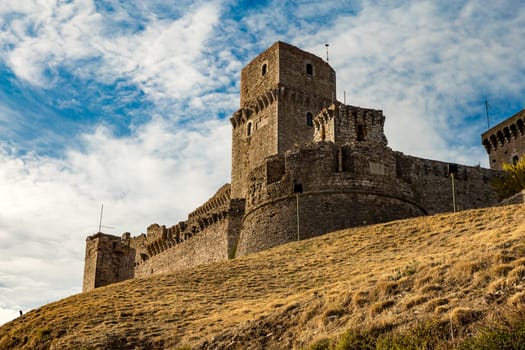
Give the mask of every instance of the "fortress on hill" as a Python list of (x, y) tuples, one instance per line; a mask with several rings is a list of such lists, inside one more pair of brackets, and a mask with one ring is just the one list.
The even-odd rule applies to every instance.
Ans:
[[(170, 227), (153, 224), (147, 228), (147, 233), (132, 238), (128, 232), (119, 237), (100, 232), (87, 238), (83, 292), (119, 281), (235, 258), (288, 242), (313, 237), (339, 229), (449, 211), (453, 210), (450, 172), (455, 174), (455, 189), (457, 208), (465, 209), (489, 206), (497, 203), (496, 195), (487, 183), (500, 172), (483, 168), (459, 165), (409, 156), (389, 149), (383, 129), (385, 118), (382, 111), (346, 105), (336, 100), (336, 74), (330, 65), (319, 57), (282, 42), (277, 42), (250, 62), (241, 72), (240, 109), (230, 117), (232, 128), (232, 163), (231, 184), (225, 184), (204, 204), (189, 214), (187, 220)], [(488, 135), (483, 142), (488, 151), (498, 147), (498, 132)]]

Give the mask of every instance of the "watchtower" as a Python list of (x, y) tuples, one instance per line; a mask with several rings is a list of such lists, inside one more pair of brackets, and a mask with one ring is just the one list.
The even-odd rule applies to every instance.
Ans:
[(135, 250), (130, 245), (130, 234), (126, 233), (121, 237), (110, 235), (99, 232), (92, 236), (89, 236), (86, 240), (86, 249), (84, 270), (83, 283), (83, 292), (88, 291), (98, 287), (125, 280), (130, 279), (134, 277), (134, 270)]
[(247, 174), (269, 156), (280, 154), (294, 147), (312, 141), (314, 133), (314, 117), (321, 109), (330, 105), (336, 98), (336, 81), (335, 72), (330, 65), (319, 57), (282, 42), (277, 42), (254, 59), (241, 72), (240, 108), (230, 119), (233, 128), (232, 135), (232, 165), (231, 198), (245, 198), (247, 193)]
[(525, 154), (525, 109), (524, 109), (493, 127), (482, 134), (482, 143), (489, 155), (490, 169), (501, 170), (503, 163), (511, 164), (516, 163), (521, 156)]

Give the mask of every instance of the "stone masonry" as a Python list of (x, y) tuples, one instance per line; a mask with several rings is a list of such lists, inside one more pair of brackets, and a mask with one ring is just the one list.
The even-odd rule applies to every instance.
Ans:
[(88, 291), (101, 286), (133, 278), (174, 271), (202, 264), (231, 259), (299, 239), (306, 239), (339, 229), (453, 210), (450, 171), (454, 170), (457, 205), (460, 210), (496, 205), (496, 195), (487, 183), (500, 172), (483, 168), (451, 164), (408, 156), (390, 149), (383, 131), (385, 120), (382, 111), (346, 105), (336, 100), (336, 72), (321, 58), (285, 43), (277, 42), (250, 62), (241, 72), (240, 108), (229, 118), (232, 125), (232, 166), (231, 183), (220, 188), (215, 195), (189, 215), (187, 220), (170, 227), (152, 224), (145, 233), (133, 238), (128, 232), (121, 237), (98, 233), (87, 238), (83, 290)]
[(520, 157), (525, 153), (525, 132), (524, 128), (525, 118), (525, 109), (514, 115), (488, 130), (482, 134), (482, 143), (486, 150), (489, 156), (489, 161), (491, 169), (501, 170), (503, 163), (513, 164), (517, 162)]

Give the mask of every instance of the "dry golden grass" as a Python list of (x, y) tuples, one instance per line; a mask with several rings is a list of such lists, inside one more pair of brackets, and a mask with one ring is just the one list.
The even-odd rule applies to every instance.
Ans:
[(364, 327), (387, 330), (406, 329), (431, 319), (450, 326), (452, 335), (460, 336), (470, 328), (491, 318), (502, 308), (522, 306), (525, 301), (525, 214), (523, 205), (516, 205), (432, 216), (340, 231), (313, 239), (289, 244), (235, 260), (117, 284), (74, 296), (32, 311), (0, 328), (0, 349), (95, 349), (102, 348), (125, 349), (175, 349), (185, 346), (204, 349), (301, 349), (317, 340), (336, 337), (349, 328)]

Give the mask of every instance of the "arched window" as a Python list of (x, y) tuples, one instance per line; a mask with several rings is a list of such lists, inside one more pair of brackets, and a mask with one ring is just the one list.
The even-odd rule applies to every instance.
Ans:
[(313, 74), (313, 67), (311, 63), (307, 63), (306, 66), (306, 74), (312, 76)]
[(262, 66), (261, 71), (262, 76), (265, 76), (267, 72), (267, 65), (265, 62)]
[(251, 136), (253, 129), (252, 131), (253, 125), (252, 121), (251, 123), (250, 121), (247, 125), (247, 136)]
[(520, 118), (517, 122), (517, 127), (520, 134), (521, 135), (523, 135), (524, 128), (524, 124), (522, 120)]
[(308, 112), (306, 114), (306, 125), (310, 127), (314, 126), (313, 125), (313, 117), (312, 113)]

